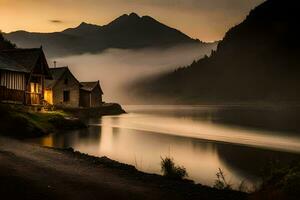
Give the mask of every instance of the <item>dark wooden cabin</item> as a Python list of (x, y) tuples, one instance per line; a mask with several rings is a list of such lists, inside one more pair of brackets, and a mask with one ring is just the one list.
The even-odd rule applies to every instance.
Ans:
[(25, 101), (26, 79), (26, 77), (28, 77), (30, 73), (27, 69), (17, 64), (17, 63), (10, 59), (6, 57), (4, 57), (0, 55), (0, 100), (1, 102), (5, 102), (24, 103)]
[(0, 65), (0, 83), (1, 88), (0, 93), (0, 101), (6, 101), (21, 102), (27, 105), (41, 105), (44, 97), (44, 85), (45, 79), (52, 79), (48, 64), (42, 48), (35, 48), (33, 49), (13, 49), (0, 51), (1, 60)]
[(101, 88), (99, 80), (95, 82), (81, 82), (82, 87), (80, 89), (80, 106), (83, 107), (91, 108), (92, 107), (97, 107), (101, 106), (103, 102), (102, 99), (103, 92)]
[(50, 68), (50, 71), (53, 78), (53, 80), (47, 80), (46, 82), (44, 96), (45, 96), (45, 100), (50, 104), (57, 106), (70, 107), (79, 107), (79, 101), (80, 97), (79, 96), (81, 84), (80, 83), (71, 72), (68, 67), (59, 67), (57, 68)]

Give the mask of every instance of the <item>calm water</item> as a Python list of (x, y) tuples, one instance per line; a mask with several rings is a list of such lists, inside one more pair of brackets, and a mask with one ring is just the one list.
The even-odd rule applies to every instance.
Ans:
[(278, 160), (282, 162), (288, 162), (300, 158), (300, 136), (291, 133), (263, 131), (237, 126), (222, 125), (217, 118), (222, 118), (216, 114), (222, 107), (188, 106), (124, 106), (129, 114), (117, 116), (108, 116), (97, 119), (91, 119), (87, 120), (90, 126), (87, 130), (74, 131), (62, 134), (51, 135), (34, 141), (33, 142), (46, 146), (55, 147), (71, 147), (78, 151), (97, 156), (105, 156), (118, 161), (134, 165), (140, 170), (147, 172), (160, 174), (160, 165), (161, 157), (171, 156), (178, 165), (182, 165), (186, 168), (190, 178), (201, 184), (213, 185), (216, 178), (216, 173), (220, 167), (225, 173), (228, 180), (236, 186), (242, 181), (246, 181), (249, 186), (257, 184), (259, 180), (258, 176), (261, 169), (271, 160)]

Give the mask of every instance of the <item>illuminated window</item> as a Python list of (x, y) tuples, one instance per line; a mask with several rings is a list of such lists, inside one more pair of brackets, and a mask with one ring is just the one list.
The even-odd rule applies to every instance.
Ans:
[(40, 84), (36, 83), (30, 83), (30, 92), (33, 93), (40, 93), (41, 91), (41, 89)]

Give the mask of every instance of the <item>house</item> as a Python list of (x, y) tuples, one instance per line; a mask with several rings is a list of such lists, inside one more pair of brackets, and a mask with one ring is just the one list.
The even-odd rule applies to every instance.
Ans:
[(50, 72), (53, 78), (53, 80), (47, 80), (45, 86), (45, 93), (44, 91), (45, 101), (46, 101), (50, 104), (58, 106), (69, 107), (79, 107), (80, 91), (80, 89), (82, 85), (80, 83), (71, 72), (68, 67), (59, 67), (57, 68), (52, 68), (51, 67)]
[(79, 82), (76, 78), (71, 72), (68, 67), (59, 67), (57, 68), (50, 68), (50, 72), (53, 78), (52, 80), (47, 80), (45, 83), (44, 98), (49, 104), (57, 106), (70, 107), (76, 108), (79, 107), (84, 107), (89, 108), (94, 107), (98, 107), (102, 105), (102, 98), (103, 92), (100, 85), (99, 81), (93, 82)]
[(42, 48), (36, 48), (32, 49), (16, 49), (4, 50), (0, 51), (0, 101), (13, 102), (17, 102), (22, 103), (28, 105), (41, 105), (44, 97), (44, 87), (46, 79), (52, 79), (48, 64)]
[(24, 103), (25, 99), (26, 81), (26, 77), (28, 77), (30, 72), (22, 66), (19, 65), (15, 62), (14, 61), (0, 55), (0, 99), (1, 103), (3, 101), (19, 103)]
[(98, 107), (102, 105), (102, 98), (103, 92), (101, 88), (99, 80), (95, 82), (81, 82), (82, 87), (80, 89), (80, 106), (83, 107), (91, 108), (92, 107)]

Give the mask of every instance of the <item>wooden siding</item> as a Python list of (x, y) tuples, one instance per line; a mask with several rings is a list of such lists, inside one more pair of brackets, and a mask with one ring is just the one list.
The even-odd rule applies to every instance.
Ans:
[(13, 102), (23, 103), (24, 101), (24, 92), (23, 90), (19, 90), (9, 89), (3, 86), (0, 86), (0, 101), (4, 101)]
[(9, 89), (16, 90), (23, 90), (23, 92), (26, 88), (26, 83), (25, 74), (23, 73), (15, 72), (3, 71), (1, 72), (0, 73), (0, 86), (3, 86)]
[(83, 90), (80, 90), (80, 107), (85, 107), (89, 108), (90, 106), (90, 97), (91, 93), (87, 91)]
[(98, 86), (95, 88), (90, 93), (89, 91), (81, 90), (80, 93), (80, 106), (83, 107), (88, 107), (86, 108), (94, 107), (98, 107), (102, 105), (102, 96), (100, 88)]
[(14, 102), (23, 103), (24, 101), (25, 92), (26, 86), (26, 78), (24, 73), (16, 72), (4, 71), (0, 71), (0, 101)]
[(100, 88), (97, 86), (91, 93), (91, 107), (97, 107), (101, 106), (102, 102), (102, 96)]

